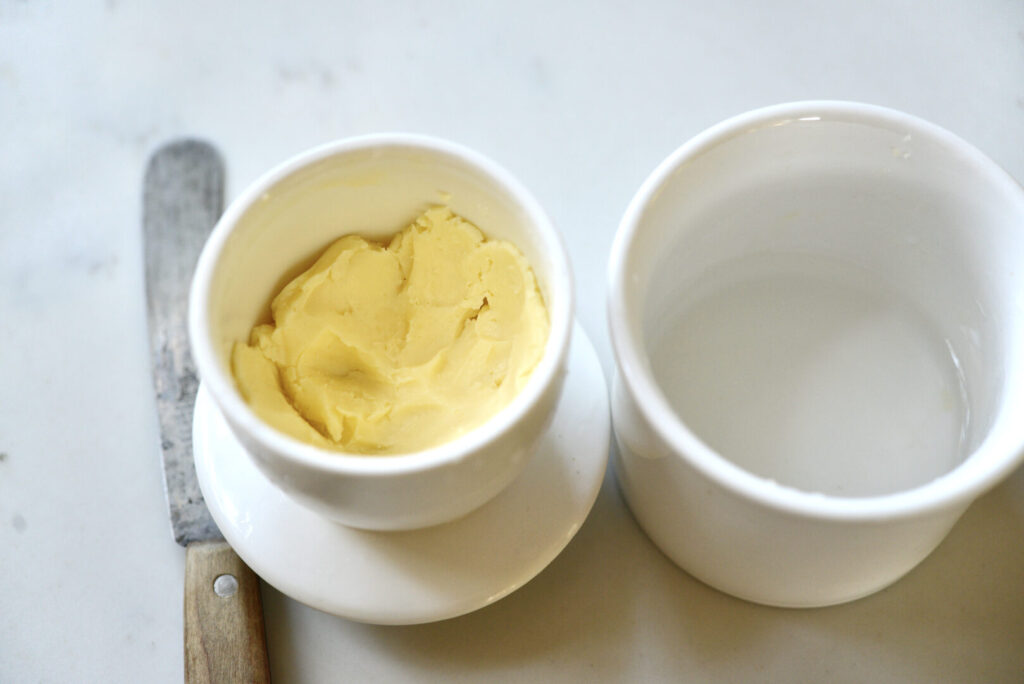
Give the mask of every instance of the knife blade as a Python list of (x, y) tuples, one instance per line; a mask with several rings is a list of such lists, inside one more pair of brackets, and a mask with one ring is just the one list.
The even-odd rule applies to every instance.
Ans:
[(259, 580), (223, 539), (206, 506), (197, 481), (192, 452), (192, 420), (198, 380), (187, 337), (187, 304), (190, 279), (201, 248), (223, 209), (224, 165), (218, 152), (206, 142), (188, 139), (165, 144), (152, 155), (144, 175), (143, 228), (148, 319), (153, 377), (161, 436), (161, 451), (166, 496), (174, 540), (186, 548), (184, 615), (185, 678), (187, 682), (270, 682)]

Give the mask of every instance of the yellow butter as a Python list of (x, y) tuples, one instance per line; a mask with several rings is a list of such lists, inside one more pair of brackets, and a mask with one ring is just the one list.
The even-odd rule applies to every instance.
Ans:
[(384, 245), (351, 234), (331, 244), (314, 265), (283, 288), (271, 304), (273, 323), (254, 327), (248, 344), (237, 342), (232, 351), (232, 370), (242, 395), (260, 417), (283, 432), (316, 445), (359, 454), (393, 454), (413, 452), (447, 442), (482, 424), (508, 404), (523, 387), (543, 354), (549, 331), (548, 313), (531, 269), (517, 249), (507, 242), (486, 240), (478, 228), (442, 206), (430, 209)]

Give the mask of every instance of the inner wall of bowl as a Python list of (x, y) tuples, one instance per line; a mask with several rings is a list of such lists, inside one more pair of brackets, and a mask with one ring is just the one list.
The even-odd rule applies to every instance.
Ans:
[(710, 148), (678, 168), (657, 193), (642, 218), (629, 266), (636, 279), (627, 295), (631, 311), (642, 311), (641, 336), (653, 376), (680, 419), (707, 445), (750, 472), (795, 488), (838, 496), (874, 496), (910, 489), (948, 473), (979, 447), (993, 425), (1001, 404), (1011, 336), (1013, 259), (1021, 259), (1020, 238), (1008, 238), (1005, 201), (972, 177), (968, 162), (931, 137), (854, 121), (794, 120), (748, 130)]
[(269, 302), (288, 281), (300, 273), (334, 240), (352, 232), (373, 239), (385, 239), (409, 225), (418, 215), (431, 206), (446, 205), (481, 229), (487, 237), (510, 241), (521, 250), (536, 275), (552, 321), (563, 320), (569, 307), (568, 294), (553, 286), (558, 269), (552, 253), (531, 217), (503, 185), (458, 156), (412, 146), (399, 145), (342, 151), (299, 170), (275, 183), (244, 213), (226, 243), (210, 286), (210, 328), (224, 371), (230, 375), (230, 352), (234, 342), (247, 339), (254, 323), (269, 316)]

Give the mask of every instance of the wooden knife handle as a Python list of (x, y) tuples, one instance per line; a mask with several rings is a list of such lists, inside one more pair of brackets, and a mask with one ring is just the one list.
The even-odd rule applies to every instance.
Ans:
[(204, 541), (188, 544), (186, 552), (184, 611), (185, 680), (187, 684), (270, 683), (270, 675), (258, 578), (224, 541)]

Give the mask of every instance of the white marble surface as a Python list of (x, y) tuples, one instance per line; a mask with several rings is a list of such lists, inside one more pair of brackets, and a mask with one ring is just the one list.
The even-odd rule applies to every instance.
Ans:
[[(185, 133), (215, 141), (229, 161), (229, 196), (277, 161), (316, 143), (357, 133), (402, 129), (439, 135), (477, 148), (502, 163), (533, 189), (570, 242), (580, 296), (579, 317), (611, 370), (603, 310), (605, 259), (619, 216), (642, 179), (670, 150), (717, 120), (759, 105), (804, 98), (846, 98), (893, 106), (935, 121), (973, 142), (1019, 179), (1024, 179), (1024, 4), (1018, 0), (782, 2), (495, 3), (331, 2), (77, 2), (0, 0), (0, 378), (0, 682), (180, 682), (183, 551), (170, 539), (162, 496), (145, 327), (139, 219), (141, 173), (147, 156), (160, 142)], [(438, 624), (400, 628), (369, 627), (326, 616), (267, 589), (265, 603), (273, 671), (277, 682), (368, 681), (1023, 681), (1024, 677), (1024, 470), (973, 506), (938, 550), (904, 580), (874, 597), (829, 610), (785, 611), (750, 605), (709, 590), (670, 564), (637, 529), (609, 476), (588, 522), (563, 554), (528, 586), (485, 610)]]

